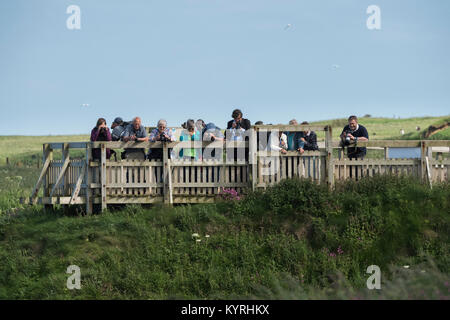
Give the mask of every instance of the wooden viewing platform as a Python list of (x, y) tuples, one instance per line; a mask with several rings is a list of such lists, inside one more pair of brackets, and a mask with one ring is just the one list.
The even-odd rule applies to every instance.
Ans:
[[(86, 212), (91, 213), (95, 203), (105, 210), (108, 204), (195, 203), (213, 202), (220, 193), (223, 188), (230, 188), (242, 193), (250, 189), (265, 188), (287, 178), (300, 177), (308, 178), (319, 183), (326, 183), (332, 188), (336, 180), (353, 179), (380, 174), (406, 174), (419, 177), (431, 185), (435, 182), (448, 180), (450, 173), (450, 159), (432, 158), (432, 147), (450, 147), (450, 140), (376, 140), (365, 142), (358, 142), (357, 147), (377, 147), (381, 148), (400, 147), (421, 147), (421, 159), (389, 159), (386, 151), (384, 159), (376, 159), (352, 160), (333, 157), (333, 148), (339, 148), (339, 141), (332, 141), (331, 126), (291, 125), (253, 126), (248, 141), (235, 142), (225, 141), (208, 142), (204, 141), (148, 142), (84, 142), (48, 143), (43, 145), (43, 167), (30, 199), (30, 204), (40, 203), (47, 206), (80, 204), (86, 206)], [(317, 151), (306, 151), (301, 155), (296, 151), (289, 151), (285, 154), (258, 150), (257, 143), (257, 136), (266, 130), (297, 131), (325, 131), (325, 147)], [(195, 161), (169, 158), (169, 151), (189, 147), (222, 150), (226, 153), (227, 148), (248, 148), (248, 161), (242, 160), (206, 159)], [(119, 160), (106, 160), (106, 148), (114, 149), (135, 148), (163, 148), (163, 161)], [(69, 153), (70, 149), (82, 149), (85, 155), (83, 159), (72, 159)], [(98, 162), (92, 159), (92, 148), (101, 148), (101, 158)], [(53, 160), (53, 150), (62, 150), (62, 160)], [(43, 190), (42, 196), (38, 196), (41, 186)]]

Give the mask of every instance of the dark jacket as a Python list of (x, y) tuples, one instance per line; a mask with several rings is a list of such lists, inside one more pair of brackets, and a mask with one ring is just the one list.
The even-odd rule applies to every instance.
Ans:
[[(349, 125), (346, 125), (343, 130), (341, 134), (345, 132), (350, 133), (355, 137), (364, 137), (368, 139), (369, 139), (369, 137), (367, 129), (363, 126), (359, 124), (358, 125), (358, 129), (354, 131), (350, 130)], [(348, 146), (347, 150), (347, 154), (349, 158), (361, 158), (365, 156), (366, 154), (366, 148), (364, 147), (360, 147)]]
[(304, 150), (312, 151), (319, 150), (317, 142), (317, 136), (315, 132), (313, 131), (311, 131), (309, 135), (306, 135), (305, 131), (302, 136), (305, 139)]
[[(101, 133), (98, 129), (97, 127), (96, 127), (92, 129), (91, 134), (90, 141), (94, 142), (97, 141), (112, 141), (111, 134), (109, 128), (105, 128), (107, 129), (105, 131)], [(92, 153), (93, 159), (101, 159), (101, 149), (99, 148), (93, 148)], [(110, 159), (111, 153), (111, 151), (108, 147), (106, 150), (106, 155), (107, 159)]]
[[(251, 127), (251, 122), (247, 119), (242, 118), (240, 122), (240, 127), (244, 129), (245, 130), (249, 130)], [(234, 120), (230, 120), (227, 124), (227, 129), (231, 129), (233, 124)]]

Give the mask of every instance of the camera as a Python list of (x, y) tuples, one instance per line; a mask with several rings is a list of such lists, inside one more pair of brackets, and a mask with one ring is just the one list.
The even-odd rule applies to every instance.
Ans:
[(160, 135), (160, 139), (158, 139), (162, 142), (166, 142), (171, 140), (166, 136), (166, 135), (165, 133), (161, 133)]
[(347, 146), (350, 145), (351, 138), (350, 137), (350, 132), (344, 132), (343, 138), (342, 136), (341, 138), (341, 142), (343, 146)]

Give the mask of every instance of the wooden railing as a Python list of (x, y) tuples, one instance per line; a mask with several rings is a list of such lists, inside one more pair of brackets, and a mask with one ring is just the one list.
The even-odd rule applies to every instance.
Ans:
[[(31, 203), (42, 203), (46, 205), (62, 204), (60, 205), (84, 204), (88, 213), (93, 212), (93, 205), (98, 204), (103, 211), (110, 204), (137, 203), (188, 203), (213, 202), (225, 187), (244, 193), (250, 189), (265, 188), (287, 178), (302, 177), (333, 187), (335, 180), (353, 179), (380, 174), (405, 174), (417, 176), (429, 183), (448, 180), (450, 173), (450, 159), (432, 159), (431, 154), (431, 147), (450, 147), (450, 141), (385, 141), (379, 140), (358, 143), (358, 147), (421, 147), (421, 159), (375, 159), (353, 160), (333, 157), (333, 148), (338, 148), (338, 142), (331, 140), (331, 127), (303, 126), (255, 126), (247, 141), (235, 142), (223, 141), (207, 142), (96, 142), (50, 143), (43, 146), (43, 168), (30, 199)], [(296, 151), (289, 151), (285, 154), (258, 150), (257, 145), (257, 134), (267, 130), (277, 130), (288, 131), (321, 130), (326, 132), (325, 148), (318, 151), (306, 151), (301, 155)], [(114, 149), (135, 148), (163, 148), (163, 160), (114, 160), (106, 158), (106, 148)], [(175, 157), (179, 149), (192, 147), (207, 150), (216, 148), (220, 156), (215, 159), (202, 158), (188, 161)], [(236, 159), (225, 156), (234, 148), (248, 149), (247, 156)], [(85, 155), (83, 159), (70, 159), (70, 149), (82, 149)], [(92, 160), (92, 152), (93, 148), (100, 148), (102, 157), (98, 160)], [(61, 160), (53, 160), (53, 150), (61, 150), (62, 154)], [(37, 196), (42, 185), (43, 196)], [(169, 150), (173, 150), (169, 159)]]

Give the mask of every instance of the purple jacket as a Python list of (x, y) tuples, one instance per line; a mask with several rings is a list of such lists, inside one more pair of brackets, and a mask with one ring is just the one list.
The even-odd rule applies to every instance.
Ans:
[[(94, 127), (91, 132), (91, 136), (90, 141), (94, 142), (95, 141), (112, 141), (111, 133), (110, 132), (109, 128), (106, 129), (106, 139), (102, 137), (98, 137), (100, 132), (96, 127)], [(101, 149), (99, 148), (94, 148), (92, 152), (92, 155), (94, 159), (101, 159)], [(106, 155), (107, 159), (110, 159), (111, 153), (110, 149), (108, 147), (106, 150)], [(97, 140), (100, 138), (102, 140)]]

